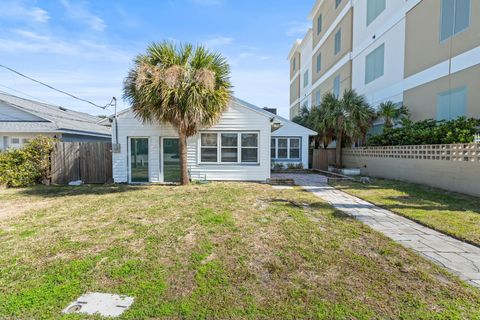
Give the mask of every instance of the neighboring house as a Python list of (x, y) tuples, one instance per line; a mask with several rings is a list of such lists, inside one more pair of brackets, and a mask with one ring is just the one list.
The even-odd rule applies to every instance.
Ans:
[(64, 108), (18, 97), (4, 93), (0, 93), (0, 150), (4, 150), (8, 148), (16, 148), (20, 147), (31, 139), (41, 135), (58, 138), (63, 141), (111, 141), (111, 128), (104, 125), (99, 124), (100, 118), (84, 113), (74, 111)]
[[(290, 101), (291, 118), (297, 115), (304, 98), (309, 96), (313, 105), (328, 91), (340, 95), (346, 89), (352, 88), (365, 96), (370, 104), (375, 107), (387, 100), (406, 105), (410, 110), (413, 121), (431, 118), (439, 120), (452, 119), (461, 116), (480, 118), (480, 37), (480, 1), (464, 0), (364, 0), (360, 1), (344, 0), (316, 0), (308, 18), (312, 23), (303, 40), (295, 40), (289, 55), (291, 68), (290, 79), (293, 85)], [(307, 90), (298, 96), (297, 92), (303, 77), (301, 70), (311, 70)], [(381, 131), (381, 123), (377, 123), (374, 133)]]
[[(196, 135), (188, 139), (187, 148), (188, 166), (192, 180), (223, 180), (266, 181), (270, 176), (272, 160), (293, 163), (303, 163), (306, 168), (308, 164), (308, 145), (309, 135), (315, 135), (316, 133), (260, 108), (235, 98), (215, 126), (202, 130)], [(178, 133), (170, 124), (143, 123), (136, 117), (131, 109), (126, 109), (117, 115), (117, 129), (113, 120), (113, 133), (112, 140), (115, 146), (113, 156), (113, 175), (115, 183), (168, 182), (177, 182), (179, 178)], [(276, 156), (279, 160), (272, 158), (274, 148)], [(279, 146), (272, 148), (272, 140)]]

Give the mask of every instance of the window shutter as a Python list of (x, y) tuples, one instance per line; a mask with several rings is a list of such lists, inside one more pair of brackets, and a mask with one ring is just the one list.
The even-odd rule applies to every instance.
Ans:
[(340, 94), (340, 75), (337, 75), (334, 80), (334, 83), (333, 94), (338, 98)]
[(468, 28), (470, 21), (470, 0), (456, 0), (455, 5), (455, 19), (454, 34), (456, 34)]

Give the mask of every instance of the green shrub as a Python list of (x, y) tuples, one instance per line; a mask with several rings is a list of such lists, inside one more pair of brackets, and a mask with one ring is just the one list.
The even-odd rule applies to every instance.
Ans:
[(404, 119), (400, 128), (393, 128), (385, 127), (382, 134), (370, 137), (367, 142), (367, 146), (410, 145), (441, 144), (470, 143), (474, 142), (474, 137), (480, 125), (480, 119), (471, 118), (467, 119), (463, 117), (454, 120), (446, 121), (425, 120), (414, 123), (407, 119)]
[(53, 150), (54, 144), (54, 139), (40, 136), (28, 142), (24, 147), (17, 149), (9, 149), (0, 153), (0, 184), (9, 187), (22, 187), (41, 182), (49, 177), (50, 161), (50, 155)]

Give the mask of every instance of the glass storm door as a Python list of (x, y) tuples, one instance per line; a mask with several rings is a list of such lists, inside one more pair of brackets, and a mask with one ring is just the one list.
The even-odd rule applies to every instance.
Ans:
[(175, 139), (165, 138), (163, 141), (163, 166), (164, 182), (180, 182), (180, 170), (179, 147), (179, 140)]
[(136, 183), (149, 182), (148, 149), (148, 138), (131, 138), (131, 152), (130, 156), (131, 176), (131, 182)]

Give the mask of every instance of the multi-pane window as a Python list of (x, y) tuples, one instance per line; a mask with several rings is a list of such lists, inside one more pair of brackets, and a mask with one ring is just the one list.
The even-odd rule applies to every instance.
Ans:
[(321, 33), (322, 29), (322, 15), (320, 14), (317, 19), (317, 35), (319, 35)]
[(316, 71), (318, 74), (321, 70), (321, 68), (322, 58), (321, 53), (318, 53), (317, 57), (316, 58)]
[(333, 94), (338, 98), (340, 94), (340, 75), (337, 75), (334, 79), (333, 90)]
[(443, 41), (468, 28), (470, 24), (471, 4), (471, 0), (441, 0), (441, 20), (440, 37), (440, 41)]
[(300, 160), (301, 156), (301, 138), (295, 137), (284, 137), (280, 138), (272, 138), (271, 147), (271, 159), (288, 160)]
[(335, 55), (339, 53), (341, 50), (341, 29), (339, 29), (336, 33), (334, 39), (334, 53)]
[(258, 162), (258, 134), (254, 133), (242, 133), (241, 136), (241, 162), (246, 163), (254, 163)]
[(335, 8), (337, 8), (340, 4), (342, 0), (335, 0)]
[(461, 87), (440, 93), (437, 97), (437, 106), (436, 119), (440, 121), (441, 120), (452, 120), (462, 116), (466, 116), (467, 106), (467, 87)]
[(258, 151), (259, 147), (258, 142), (258, 133), (249, 133), (227, 132), (225, 133), (201, 133), (200, 144), (200, 154), (201, 163), (258, 163)]
[(308, 86), (309, 82), (309, 70), (306, 70), (303, 77), (304, 81), (303, 79), (303, 87), (304, 87)]
[(385, 45), (383, 44), (366, 56), (365, 65), (365, 85), (384, 75), (384, 63)]
[(217, 134), (215, 133), (202, 133), (201, 136), (201, 162), (209, 163), (215, 163), (219, 160), (217, 160), (218, 144)]
[(385, 10), (386, 6), (386, 0), (367, 0), (367, 27), (372, 22)]

